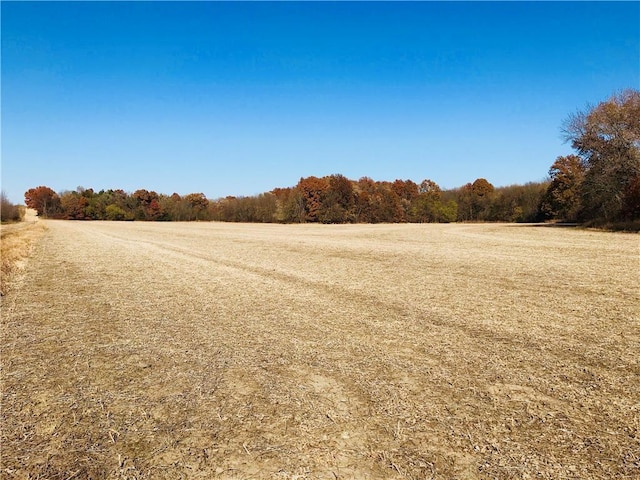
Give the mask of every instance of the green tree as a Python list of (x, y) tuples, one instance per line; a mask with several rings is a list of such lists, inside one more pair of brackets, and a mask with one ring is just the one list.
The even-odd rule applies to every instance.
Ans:
[(438, 214), (437, 221), (445, 223), (455, 222), (457, 218), (458, 212), (458, 206), (456, 202), (452, 200), (445, 202), (439, 202)]
[(106, 207), (105, 211), (106, 219), (115, 221), (120, 220), (126, 220), (128, 216), (126, 212), (122, 208), (115, 204), (111, 204)]
[(425, 179), (420, 183), (419, 190), (419, 196), (416, 201), (416, 220), (420, 222), (436, 222), (440, 221), (442, 210), (441, 198), (442, 194), (441, 188), (433, 181), (429, 179)]

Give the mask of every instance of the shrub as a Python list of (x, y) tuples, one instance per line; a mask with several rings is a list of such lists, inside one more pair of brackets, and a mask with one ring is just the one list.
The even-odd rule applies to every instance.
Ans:
[(11, 202), (9, 200), (3, 192), (0, 192), (0, 220), (3, 222), (17, 222), (22, 220), (24, 216), (24, 207), (17, 205), (15, 205)]
[(105, 211), (107, 220), (124, 220), (128, 219), (127, 212), (115, 204), (111, 204), (106, 207)]

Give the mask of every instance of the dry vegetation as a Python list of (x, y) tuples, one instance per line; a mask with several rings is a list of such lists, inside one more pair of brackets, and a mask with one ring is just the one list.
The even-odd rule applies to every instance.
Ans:
[(474, 479), (478, 478), (603, 479), (640, 477), (639, 248), (638, 235), (512, 225), (284, 225), (115, 223), (50, 221), (17, 287), (2, 306), (2, 453), (0, 476), (10, 479), (318, 478)]
[(0, 253), (1, 258), (0, 281), (0, 296), (4, 296), (8, 291), (16, 274), (24, 268), (26, 260), (32, 250), (34, 243), (43, 233), (45, 228), (43, 224), (38, 222), (35, 210), (27, 209), (24, 221), (18, 223), (0, 224)]

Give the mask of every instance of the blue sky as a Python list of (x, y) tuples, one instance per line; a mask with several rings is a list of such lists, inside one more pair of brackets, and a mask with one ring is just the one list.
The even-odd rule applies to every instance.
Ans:
[(81, 186), (99, 189), (120, 188), (130, 191), (145, 188), (166, 194), (204, 192), (210, 199), (230, 195), (251, 195), (296, 184), (300, 177), (340, 173), (354, 180), (367, 175), (376, 180), (431, 179), (447, 189), (484, 177), (497, 186), (542, 180), (557, 156), (572, 152), (559, 133), (562, 121), (572, 112), (603, 100), (618, 90), (640, 86), (640, 2), (479, 2), (233, 3), (211, 2), (2, 2), (2, 189), (13, 202), (22, 203), (25, 189), (44, 184), (59, 192)]

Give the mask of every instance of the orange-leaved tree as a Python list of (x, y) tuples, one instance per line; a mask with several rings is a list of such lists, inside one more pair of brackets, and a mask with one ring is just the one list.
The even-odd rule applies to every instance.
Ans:
[(304, 203), (305, 215), (305, 221), (315, 222), (319, 220), (319, 216), (324, 198), (325, 192), (329, 189), (329, 184), (326, 178), (318, 178), (314, 176), (312, 176), (305, 178), (301, 178), (296, 188), (301, 192)]
[(585, 177), (586, 167), (583, 159), (575, 155), (559, 156), (549, 170), (549, 174), (551, 181), (543, 198), (541, 206), (543, 213), (548, 217), (569, 221), (577, 220), (580, 214), (581, 206), (582, 185)]
[(25, 192), (25, 203), (27, 207), (34, 209), (37, 211), (38, 216), (47, 217), (52, 217), (59, 213), (60, 209), (60, 199), (57, 193), (49, 187), (43, 186), (37, 186), (39, 187), (32, 188)]
[(640, 209), (638, 190), (640, 179), (640, 90), (625, 90), (593, 108), (571, 115), (565, 122), (563, 130), (566, 138), (584, 161), (586, 169), (581, 189), (583, 215), (587, 220), (606, 221), (615, 221), (627, 219), (637, 220)]

